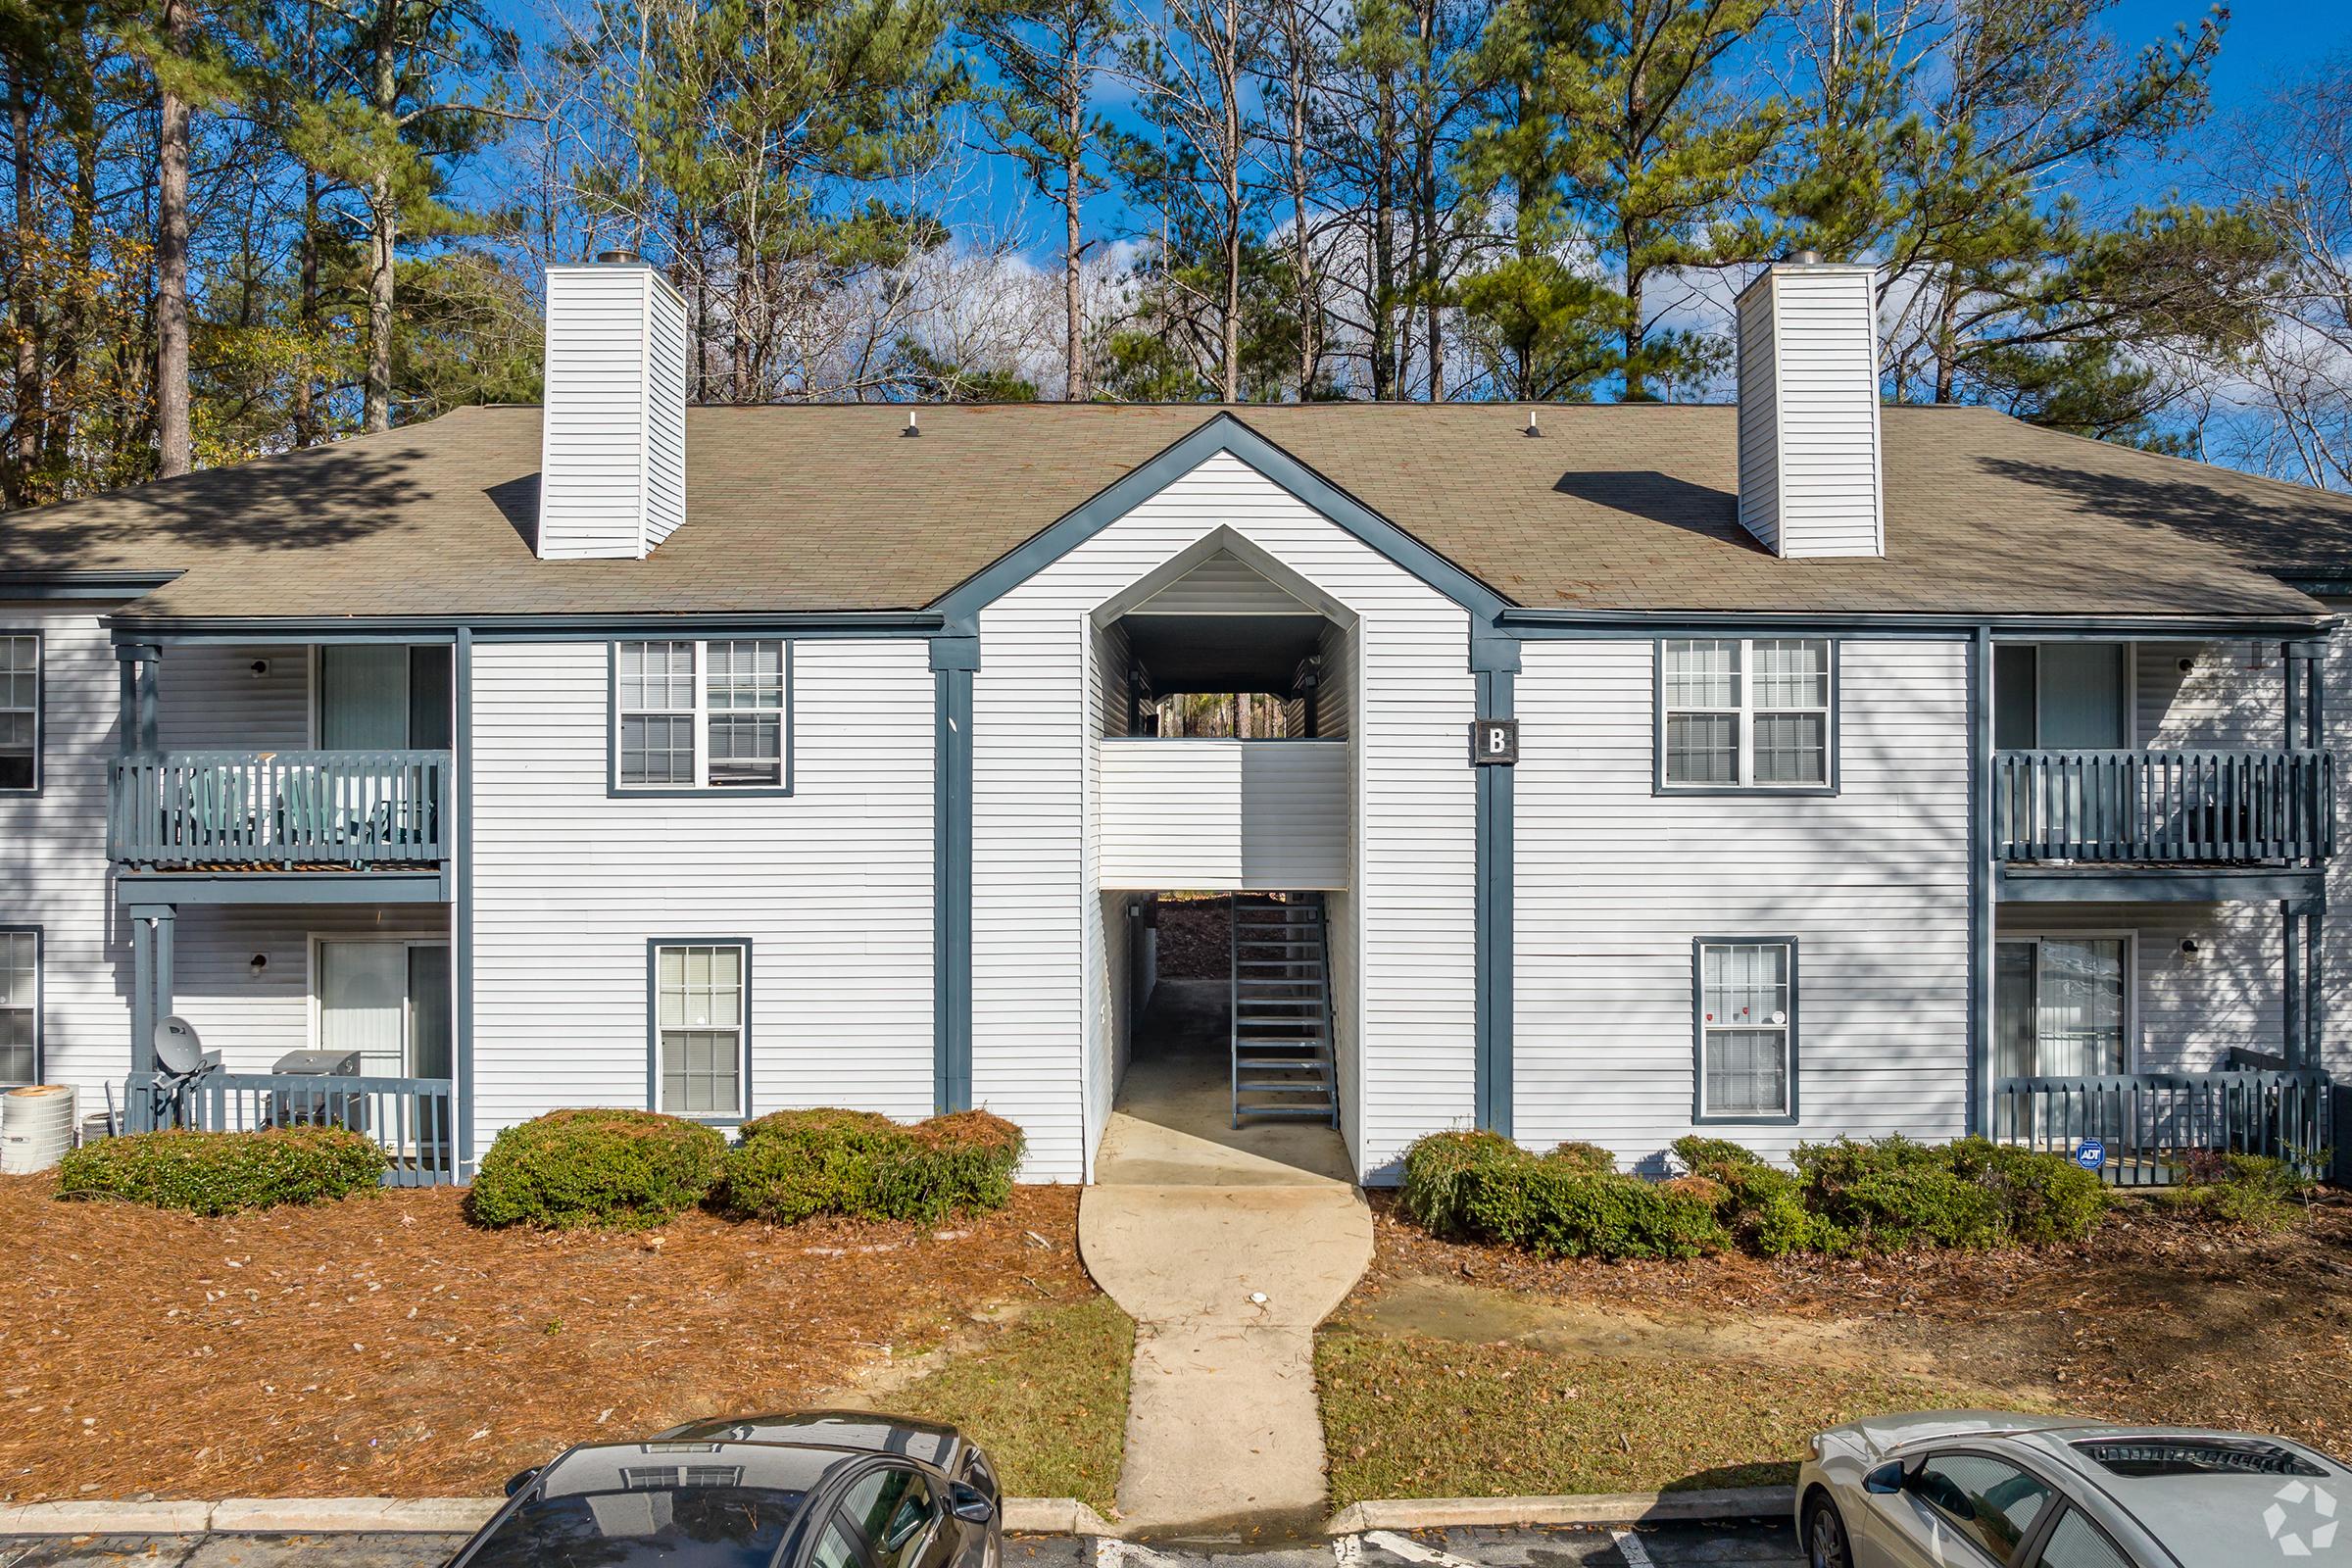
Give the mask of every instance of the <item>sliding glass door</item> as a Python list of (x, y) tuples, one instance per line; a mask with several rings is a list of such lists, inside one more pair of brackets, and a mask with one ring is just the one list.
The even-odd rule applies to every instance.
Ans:
[(2003, 937), (1996, 946), (1994, 1071), (1995, 1078), (2115, 1075), (2129, 1070), (2131, 939), (2125, 935)]
[(317, 946), (318, 1047), (327, 1052), (358, 1054), (362, 1076), (443, 1078), (451, 1077), (450, 950), (445, 941), (366, 940), (320, 940)]

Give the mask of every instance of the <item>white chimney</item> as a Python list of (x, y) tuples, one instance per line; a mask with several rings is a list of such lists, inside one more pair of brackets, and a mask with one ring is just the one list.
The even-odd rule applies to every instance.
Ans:
[(1738, 299), (1739, 520), (1765, 545), (1783, 558), (1874, 557), (1885, 554), (1875, 268), (1823, 264), (1807, 251), (1769, 268)]
[(657, 270), (628, 252), (607, 252), (595, 264), (555, 266), (547, 269), (543, 439), (537, 554), (542, 560), (642, 559), (683, 522), (688, 340), (685, 301)]

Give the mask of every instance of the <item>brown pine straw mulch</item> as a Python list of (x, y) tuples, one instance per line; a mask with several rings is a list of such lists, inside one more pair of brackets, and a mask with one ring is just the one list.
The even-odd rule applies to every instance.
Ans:
[(2352, 1194), (2328, 1192), (2283, 1232), (2244, 1232), (2170, 1212), (2144, 1197), (2126, 1198), (2086, 1245), (2039, 1250), (1925, 1251), (1865, 1259), (1716, 1257), (1685, 1261), (1543, 1260), (1510, 1250), (1440, 1242), (1395, 1215), (1393, 1195), (1375, 1195), (1376, 1263), (1334, 1321), (1382, 1317), (1386, 1298), (1416, 1298), (1434, 1282), (1506, 1294), (1523, 1307), (1555, 1311), (1597, 1328), (1630, 1354), (1687, 1355), (1701, 1335), (1717, 1349), (1750, 1332), (1759, 1347), (1803, 1344), (1853, 1365), (1927, 1365), (1976, 1386), (2014, 1390), (2047, 1407), (2117, 1421), (2217, 1426), (2278, 1433), (2352, 1458)]
[(641, 1436), (694, 1416), (791, 1408), (944, 1339), (997, 1301), (1079, 1300), (1095, 1294), (1075, 1254), (1076, 1189), (1021, 1188), (1007, 1211), (930, 1227), (817, 1220), (793, 1228), (728, 1223), (698, 1211), (648, 1234), (553, 1236), (467, 1226), (457, 1191), (400, 1192), (210, 1221), (115, 1202), (61, 1202), (46, 1176), (0, 1178), (0, 1503), (78, 1496), (479, 1495), (574, 1441)]

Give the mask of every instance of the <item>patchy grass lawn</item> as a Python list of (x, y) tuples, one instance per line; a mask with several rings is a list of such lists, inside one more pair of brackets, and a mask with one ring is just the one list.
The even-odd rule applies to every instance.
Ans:
[(878, 1397), (896, 1411), (954, 1423), (980, 1441), (996, 1461), (1007, 1495), (1075, 1496), (1106, 1515), (1111, 1513), (1122, 1454), (1135, 1329), (1132, 1320), (1105, 1297), (1029, 1306), (1003, 1326), (962, 1337), (939, 1367)]
[(1317, 1359), (1335, 1505), (1370, 1497), (1568, 1493), (1765, 1484), (1789, 1478), (1811, 1431), (1867, 1413), (1978, 1404), (2273, 1431), (2341, 1453), (2352, 1444), (2352, 1200), (2336, 1196), (2278, 1236), (2225, 1232), (2130, 1201), (2086, 1248), (1838, 1261), (1762, 1261), (1741, 1256), (1666, 1263), (1544, 1262), (1515, 1252), (1437, 1242), (1396, 1219), (1380, 1200), (1376, 1264), (1318, 1339)]
[[(1077, 1259), (1075, 1188), (1019, 1188), (1008, 1211), (933, 1227), (818, 1220), (786, 1229), (691, 1213), (655, 1232), (626, 1235), (488, 1232), (465, 1224), (455, 1191), (392, 1193), (212, 1220), (109, 1202), (59, 1202), (41, 1176), (0, 1179), (0, 1501), (70, 1497), (494, 1494), (505, 1477), (573, 1442), (649, 1433), (692, 1417), (857, 1401), (862, 1386), (905, 1387), (910, 1406), (969, 1417), (1018, 1491), (1050, 1480), (1065, 1494), (1115, 1470), (1124, 1410), (1123, 1354), (1116, 1411), (1104, 1411), (1104, 1369), (1118, 1329)], [(1054, 1434), (1043, 1412), (1063, 1407), (1062, 1377), (1072, 1378), (1066, 1430)], [(913, 1348), (930, 1379), (908, 1385), (902, 1370)]]

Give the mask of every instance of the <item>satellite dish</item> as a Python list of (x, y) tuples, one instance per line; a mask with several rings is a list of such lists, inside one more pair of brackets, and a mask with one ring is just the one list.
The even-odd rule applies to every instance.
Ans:
[(158, 1061), (169, 1072), (181, 1075), (192, 1074), (204, 1067), (204, 1054), (197, 1032), (183, 1019), (173, 1014), (156, 1025), (154, 1041)]

